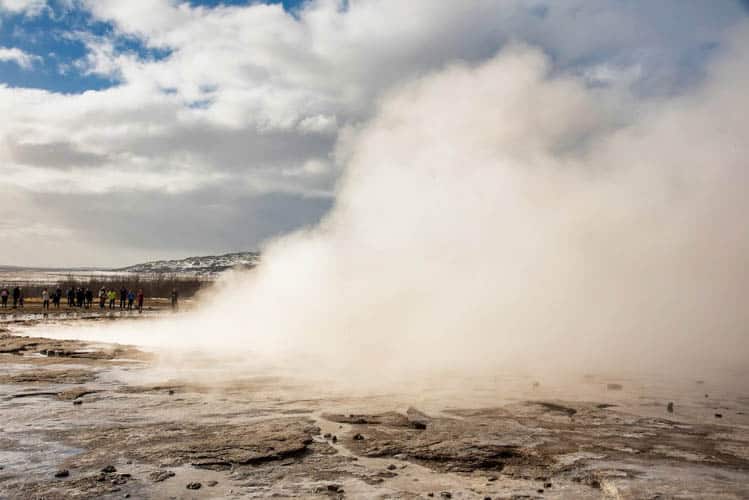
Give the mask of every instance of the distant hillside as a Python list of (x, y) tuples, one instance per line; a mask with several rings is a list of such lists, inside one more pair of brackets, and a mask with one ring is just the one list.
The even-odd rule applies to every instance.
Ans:
[(215, 256), (206, 256), (192, 257), (176, 260), (162, 260), (143, 263), (112, 270), (119, 272), (148, 273), (184, 273), (198, 275), (212, 275), (236, 267), (248, 269), (254, 267), (259, 264), (260, 256), (259, 252), (239, 252)]

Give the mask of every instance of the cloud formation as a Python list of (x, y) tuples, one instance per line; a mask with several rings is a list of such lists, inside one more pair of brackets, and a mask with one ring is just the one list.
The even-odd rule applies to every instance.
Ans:
[(46, 0), (0, 0), (0, 14), (4, 11), (16, 14), (22, 14), (31, 16), (38, 15), (46, 6)]
[[(612, 121), (629, 121), (643, 100), (682, 93), (700, 82), (706, 64), (718, 49), (726, 31), (746, 16), (739, 2), (725, 2), (718, 9), (713, 2), (621, 2), (485, 0), (474, 2), (413, 0), (309, 1), (291, 14), (278, 5), (204, 6), (166, 0), (145, 3), (108, 0), (69, 2), (68, 9), (84, 9), (97, 21), (112, 25), (109, 31), (65, 33), (86, 46), (85, 57), (65, 63), (65, 70), (113, 79), (115, 86), (68, 95), (50, 90), (0, 86), (0, 160), (4, 170), (0, 186), (23, 205), (7, 233), (36, 225), (40, 214), (60, 227), (46, 239), (15, 238), (18, 251), (2, 260), (12, 264), (46, 264), (62, 230), (91, 251), (56, 252), (59, 265), (126, 264), (143, 259), (255, 247), (269, 237), (295, 226), (314, 222), (332, 202), (346, 152), (346, 137), (373, 116), (378, 101), (399, 85), (459, 61), (474, 63), (488, 60), (510, 41), (524, 41), (548, 53), (552, 71), (579, 76), (592, 88), (621, 88)], [(96, 209), (96, 214), (117, 213), (144, 232), (124, 240), (97, 223), (88, 228), (75, 215)], [(212, 226), (230, 222), (236, 225), (222, 237), (201, 237), (192, 221), (199, 220), (206, 235), (215, 234)], [(3, 6), (16, 12), (33, 12), (40, 2), (5, 2)], [(179, 216), (167, 217), (155, 208), (166, 205)], [(275, 220), (285, 221), (272, 230), (267, 225)], [(132, 48), (133, 39), (146, 50)], [(93, 204), (100, 197), (111, 204)], [(243, 200), (232, 207), (226, 200)]]
[(13, 62), (24, 69), (31, 69), (34, 62), (40, 59), (40, 57), (26, 53), (20, 49), (14, 47), (10, 48), (4, 47), (0, 47), (0, 62)]

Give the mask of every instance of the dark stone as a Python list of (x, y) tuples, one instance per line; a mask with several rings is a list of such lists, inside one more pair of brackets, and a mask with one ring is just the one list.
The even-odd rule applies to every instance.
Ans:
[(490, 476), (488, 479), (489, 482), (492, 482), (497, 481), (498, 477), (496, 476)]
[(358, 433), (353, 436), (353, 440), (355, 440), (360, 441), (365, 439), (363, 435)]
[(161, 482), (165, 480), (175, 476), (175, 473), (166, 469), (165, 471), (157, 471), (150, 473), (149, 478), (154, 482)]
[(187, 484), (186, 488), (192, 490), (197, 490), (201, 488), (202, 486), (203, 485), (199, 482), (191, 482)]
[(332, 434), (330, 433), (326, 433), (322, 436), (326, 439), (330, 439), (332, 436)]
[(715, 413), (715, 418), (721, 418), (724, 416), (720, 413)]
[(667, 410), (669, 413), (673, 413), (674, 409), (674, 404), (673, 402), (669, 402), (667, 406)]
[(387, 469), (391, 471), (395, 470), (397, 469), (396, 465), (392, 464), (391, 464), (387, 466)]
[(213, 480), (206, 482), (206, 486), (211, 487), (215, 487), (218, 483), (218, 481)]
[(547, 482), (545, 483), (544, 484), (544, 488), (548, 489), (552, 487), (552, 483), (551, 482)]
[(101, 469), (101, 472), (106, 473), (114, 473), (118, 470), (112, 465), (108, 465)]
[(447, 499), (452, 498), (452, 494), (450, 492), (444, 491), (440, 493), (441, 498), (445, 498)]
[(616, 390), (616, 391), (624, 389), (622, 388), (624, 387), (620, 384), (616, 383), (610, 383), (608, 384), (607, 385), (607, 389), (610, 390)]
[(174, 395), (175, 393), (175, 391), (173, 390), (169, 390), (168, 393), (170, 395)]
[(541, 494), (544, 493), (544, 489), (539, 489), (538, 488), (537, 493)]
[(338, 439), (336, 435), (333, 435), (331, 440), (332, 440), (333, 443), (336, 443)]
[(62, 478), (69, 477), (70, 474), (68, 470), (67, 469), (63, 469), (58, 471), (54, 474), (54, 477), (58, 478)]
[(73, 403), (73, 405), (82, 405), (82, 401), (80, 400), (74, 400)]

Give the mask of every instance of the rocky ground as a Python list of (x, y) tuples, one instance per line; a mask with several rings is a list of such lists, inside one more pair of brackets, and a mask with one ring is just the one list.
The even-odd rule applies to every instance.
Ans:
[(658, 388), (649, 389), (634, 381), (613, 381), (591, 376), (581, 378), (579, 389), (561, 391), (543, 382), (524, 380), (507, 382), (524, 388), (509, 397), (498, 397), (505, 386), (501, 381), (469, 398), (457, 383), (454, 399), (444, 390), (426, 393), (422, 390), (358, 396), (293, 379), (256, 374), (237, 375), (232, 378), (192, 377), (189, 381), (159, 370), (158, 357), (132, 347), (18, 336), (6, 331), (0, 341), (0, 498), (36, 499), (101, 498), (502, 498), (526, 499), (559, 498), (749, 498), (749, 394), (726, 392), (703, 381), (688, 381), (673, 400), (663, 399)]

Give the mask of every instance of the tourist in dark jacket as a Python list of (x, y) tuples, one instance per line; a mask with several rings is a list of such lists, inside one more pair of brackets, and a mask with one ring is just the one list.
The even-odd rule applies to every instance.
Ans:
[(127, 300), (128, 290), (123, 286), (120, 290), (119, 294), (120, 304), (120, 309), (123, 310), (125, 309)]
[(13, 290), (13, 295), (12, 293), (13, 299), (13, 309), (17, 308), (21, 294), (21, 290), (17, 285)]

